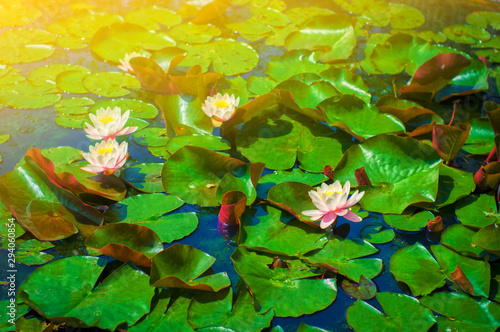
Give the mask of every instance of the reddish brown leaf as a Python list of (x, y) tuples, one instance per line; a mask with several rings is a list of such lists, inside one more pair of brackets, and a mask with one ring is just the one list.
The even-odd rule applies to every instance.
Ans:
[(202, 7), (196, 16), (191, 22), (198, 24), (212, 23), (215, 21), (221, 21), (226, 17), (225, 12), (227, 8), (232, 2), (229, 0), (216, 0)]
[(332, 168), (331, 165), (326, 165), (324, 168), (323, 172), (325, 176), (329, 178), (331, 180), (335, 179), (334, 178), (334, 173)]
[(239, 224), (239, 218), (244, 212), (246, 207), (247, 197), (243, 192), (239, 191), (228, 191), (223, 195), (221, 203), (221, 208), (219, 214), (219, 221), (224, 224), (237, 225)]
[(433, 146), (440, 155), (442, 159), (449, 163), (454, 159), (461, 148), (463, 146), (469, 135), (471, 126), (469, 122), (465, 124), (459, 124), (458, 127), (445, 125), (435, 124), (433, 128), (433, 137), (432, 142)]
[(500, 162), (495, 161), (483, 166), (476, 172), (474, 176), (474, 180), (478, 189), (482, 191), (487, 191), (490, 189), (495, 189), (498, 184), (499, 184), (500, 180)]
[(484, 104), (484, 108), (486, 112), (495, 135), (499, 135), (500, 133), (500, 105), (494, 102), (490, 101), (486, 101)]
[(475, 295), (473, 286), (463, 272), (458, 263), (456, 269), (452, 272), (451, 273), (451, 277), (456, 284), (464, 291), (472, 295)]
[(141, 57), (137, 57), (130, 60), (130, 64), (134, 71), (136, 78), (140, 81), (143, 88), (149, 91), (156, 93), (168, 95), (169, 94), (173, 94), (170, 84), (170, 80), (167, 75), (159, 65), (153, 60), (148, 58)]
[(359, 168), (357, 168), (354, 172), (355, 177), (359, 186), (370, 186), (372, 185), (370, 180), (363, 166)]
[(350, 296), (357, 299), (366, 300), (372, 299), (377, 293), (377, 289), (375, 283), (371, 280), (361, 275), (359, 283), (352, 282), (348, 279), (344, 279), (341, 284), (342, 289)]
[(442, 232), (444, 228), (441, 216), (437, 216), (433, 219), (428, 221), (427, 228), (429, 231), (434, 232)]

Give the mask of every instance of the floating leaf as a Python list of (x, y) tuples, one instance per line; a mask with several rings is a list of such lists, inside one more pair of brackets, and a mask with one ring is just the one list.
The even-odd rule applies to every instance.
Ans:
[(386, 292), (375, 295), (385, 313), (385, 315), (377, 309), (364, 301), (357, 301), (348, 308), (346, 317), (349, 325), (357, 331), (371, 331), (379, 329), (394, 332), (404, 330), (410, 332), (427, 331), (435, 324), (436, 319), (431, 311), (420, 304), (418, 300), (407, 295), (390, 292)]
[(460, 124), (456, 126), (442, 125), (435, 124), (433, 128), (433, 135), (432, 144), (443, 160), (447, 163), (452, 162), (467, 139), (470, 131), (470, 124)]
[(55, 48), (51, 45), (55, 42), (56, 36), (49, 32), (31, 28), (29, 29), (11, 29), (0, 34), (0, 63), (7, 64), (17, 64), (35, 62), (46, 58), (50, 56), (55, 52)]
[(457, 24), (454, 25), (448, 26), (443, 29), (444, 33), (448, 39), (457, 43), (471, 44), (475, 44), (479, 41), (488, 41), (492, 36), (485, 30), (471, 25)]
[(335, 13), (327, 8), (309, 6), (307, 7), (295, 7), (288, 9), (285, 13), (291, 22), (297, 25), (300, 25), (312, 18), (321, 15), (330, 15)]
[(493, 253), (499, 257), (500, 251), (500, 228), (498, 223), (494, 223), (483, 228), (478, 231), (474, 236), (472, 240), (473, 244), (478, 246), (489, 252)]
[(81, 66), (68, 64), (54, 64), (35, 68), (28, 74), (27, 78), (30, 83), (35, 86), (40, 86), (48, 84), (56, 84), (56, 79), (58, 75), (62, 73), (67, 71), (71, 71), (88, 72), (87, 68)]
[(341, 284), (342, 289), (350, 296), (357, 299), (366, 300), (372, 299), (377, 294), (377, 289), (375, 283), (369, 279), (361, 275), (359, 283), (354, 283), (348, 279), (344, 279)]
[(94, 100), (84, 97), (73, 97), (69, 98), (63, 99), (55, 104), (54, 107), (59, 113), (75, 115), (80, 115), (87, 114), (89, 110), (89, 107), (87, 107), (95, 104)]
[(327, 70), (329, 66), (318, 62), (319, 56), (317, 53), (303, 50), (294, 50), (284, 54), (281, 56), (276, 56), (270, 60), (267, 64), (265, 73), (277, 81), (283, 81), (296, 74), (312, 72), (312, 73)]
[(321, 78), (330, 82), (341, 92), (344, 94), (353, 94), (355, 95), (367, 103), (369, 103), (371, 99), (371, 95), (368, 87), (364, 82), (361, 76), (349, 70), (345, 69), (336, 68), (332, 68), (327, 70), (320, 73)]
[(416, 28), (422, 25), (425, 21), (425, 17), (420, 10), (413, 7), (407, 5), (394, 3), (389, 3), (389, 9), (391, 16), (391, 25), (393, 29), (411, 29)]
[(221, 201), (223, 195), (227, 192), (236, 190), (244, 193), (247, 198), (247, 205), (251, 205), (255, 200), (257, 196), (257, 193), (255, 188), (265, 167), (264, 163), (259, 162), (251, 164), (247, 164), (240, 166), (229, 172), (221, 179), (216, 193), (216, 197), (219, 202)]
[(84, 125), (85, 122), (89, 122), (89, 118), (87, 113), (83, 114), (67, 115), (69, 114), (60, 113), (56, 116), (55, 121), (55, 123), (61, 126), (76, 129), (81, 129), (85, 128)]
[(125, 19), (127, 22), (136, 23), (141, 26), (148, 30), (156, 30), (160, 29), (160, 24), (164, 26), (172, 26), (176, 25), (180, 23), (182, 19), (178, 14), (171, 10), (164, 8), (156, 6), (151, 7), (147, 8), (142, 7), (138, 9), (130, 11), (125, 15)]
[(16, 261), (26, 265), (41, 265), (51, 261), (54, 257), (53, 255), (43, 252), (43, 250), (49, 249), (55, 246), (49, 242), (41, 242), (35, 239), (31, 239), (24, 242), (20, 244), (17, 248), (15, 257)]
[(317, 51), (320, 61), (325, 62), (339, 60), (344, 60), (349, 58), (356, 44), (356, 38), (355, 36), (352, 17), (344, 14), (334, 14), (325, 16), (317, 16), (309, 21), (299, 30), (291, 33), (285, 40), (285, 45), (288, 50), (303, 49), (307, 49), (313, 51)]
[(203, 290), (205, 291), (216, 292), (231, 285), (226, 272), (215, 274), (203, 275), (205, 271), (209, 269), (215, 261), (215, 258), (191, 246), (177, 243), (171, 246), (155, 256), (153, 259), (153, 264), (151, 270), (150, 284), (154, 287), (182, 288)]
[(327, 177), (323, 174), (318, 174), (306, 172), (298, 168), (295, 168), (290, 171), (286, 171), (282, 170), (278, 171), (266, 175), (261, 178), (257, 187), (258, 196), (262, 198), (267, 198), (267, 193), (269, 189), (278, 184), (284, 182), (299, 182), (310, 185), (310, 186), (314, 186), (326, 181)]
[(403, 132), (405, 129), (404, 125), (393, 115), (381, 113), (375, 106), (368, 104), (354, 95), (344, 95), (340, 98), (336, 97), (327, 98), (317, 106), (324, 111), (326, 122), (331, 126), (335, 126), (340, 128), (352, 135), (361, 141), (381, 133), (398, 132)]
[(212, 25), (200, 25), (189, 22), (187, 23), (178, 25), (174, 27), (169, 30), (169, 35), (173, 37), (175, 40), (184, 42), (192, 44), (197, 43), (207, 43), (215, 37), (219, 36), (221, 33), (220, 29)]
[(155, 32), (147, 29), (139, 25), (127, 22), (121, 22), (103, 26), (94, 34), (90, 43), (90, 48), (93, 53), (104, 60), (117, 63), (127, 54), (144, 50), (152, 51), (162, 49), (162, 48), (175, 46), (177, 44), (164, 32)]
[(133, 76), (124, 73), (114, 72), (99, 72), (97, 73), (93, 73), (84, 77), (82, 81), (83, 86), (90, 92), (100, 96), (109, 97), (117, 97), (130, 94), (130, 91), (124, 88), (133, 89), (139, 89), (141, 86), (139, 81)]
[(217, 206), (218, 202), (215, 195), (220, 182), (224, 175), (229, 172), (244, 164), (244, 163), (236, 159), (228, 157), (207, 149), (191, 146), (185, 146), (174, 153), (165, 163), (162, 172), (162, 179), (165, 191), (178, 196), (190, 204), (196, 204), (204, 206)]
[(429, 294), (435, 289), (444, 285), (446, 276), (441, 267), (424, 246), (417, 242), (417, 243), (399, 250), (391, 257), (389, 266), (391, 272), (397, 281), (401, 281), (408, 285), (412, 293), (416, 296)]
[(406, 209), (403, 213), (399, 215), (395, 214), (384, 214), (384, 221), (389, 225), (398, 229), (408, 231), (420, 231), (420, 229), (426, 226), (428, 221), (434, 218), (434, 215), (429, 211), (415, 212), (415, 208), (411, 208)]
[(247, 196), (243, 192), (235, 190), (231, 190), (224, 193), (221, 199), (221, 208), (219, 212), (218, 218), (219, 222), (226, 225), (235, 226), (240, 224), (240, 217), (244, 212), (246, 207), (247, 201)]
[(169, 139), (165, 147), (166, 150), (171, 154), (175, 153), (178, 150), (184, 146), (188, 145), (202, 147), (208, 149), (217, 151), (224, 150), (229, 150), (230, 146), (227, 141), (218, 136), (208, 135), (203, 135), (199, 134), (197, 135), (192, 135), (176, 136)]
[(441, 236), (441, 244), (442, 244), (452, 249), (462, 255), (475, 258), (478, 258), (485, 255), (482, 249), (472, 243), (473, 238), (476, 233), (475, 231), (460, 224), (455, 224), (447, 227), (444, 231)]
[(394, 239), (395, 235), (394, 230), (386, 228), (383, 224), (374, 222), (367, 225), (360, 229), (360, 236), (365, 240), (371, 243), (375, 243), (377, 244), (390, 242)]
[[(284, 115), (277, 119), (267, 118), (264, 123), (256, 121), (248, 122), (244, 125), (236, 138), (236, 144), (242, 153), (251, 161), (260, 161), (265, 163), (267, 168), (280, 170), (292, 168), (298, 159), (301, 169), (320, 173), (325, 165), (334, 165), (339, 161), (342, 154), (352, 143), (350, 136), (340, 132), (335, 133), (333, 130), (302, 115), (296, 114)], [(326, 155), (324, 151), (330, 151)]]
[(136, 132), (132, 136), (132, 140), (136, 143), (142, 146), (154, 146), (152, 147), (160, 146), (164, 146), (169, 139), (166, 129), (162, 127), (148, 127)]
[(367, 278), (372, 279), (381, 273), (383, 264), (381, 259), (371, 258), (366, 258), (356, 259), (358, 258), (370, 255), (378, 252), (378, 249), (366, 241), (359, 239), (349, 239), (343, 240), (333, 239), (327, 243), (325, 247), (319, 251), (305, 254), (300, 257), (304, 259), (314, 266), (325, 268), (330, 271), (344, 275), (352, 280), (360, 280), (361, 274)]
[(144, 163), (135, 165), (124, 170), (120, 174), (122, 178), (135, 188), (142, 191), (151, 193), (156, 192), (163, 192), (163, 185), (161, 179), (161, 172), (163, 165), (162, 163)]
[[(277, 317), (297, 317), (304, 314), (310, 314), (328, 307), (335, 299), (337, 294), (336, 279), (308, 279), (319, 274), (310, 271), (299, 259), (292, 259), (287, 262), (289, 268), (280, 268), (270, 269), (267, 264), (272, 263), (272, 257), (251, 252), (244, 248), (237, 248), (231, 257), (236, 271), (243, 279), (250, 289), (254, 300), (254, 305), (259, 312), (266, 312), (273, 306)], [(317, 294), (323, 294), (319, 298)], [(272, 293), (268, 289), (273, 289)]]
[[(334, 170), (336, 179), (344, 182), (348, 180), (352, 183), (357, 183), (353, 171), (363, 166), (373, 186), (357, 187), (361, 191), (366, 191), (360, 203), (365, 210), (387, 213), (402, 213), (404, 209), (412, 203), (421, 202), (433, 202), (436, 198), (440, 160), (436, 151), (431, 147), (410, 138), (403, 138), (386, 135), (378, 135), (367, 140), (361, 145), (356, 145), (348, 149)], [(377, 158), (368, 158), (368, 156), (377, 156)], [(394, 166), (388, 168), (388, 164)]]
[(97, 109), (102, 108), (106, 109), (108, 107), (112, 108), (117, 107), (121, 108), (122, 114), (128, 110), (130, 110), (130, 117), (144, 119), (155, 119), (158, 115), (158, 109), (154, 105), (137, 99), (125, 98), (121, 98), (117, 99), (111, 99), (101, 100), (95, 103), (95, 105), (91, 107), (90, 112), (95, 113)]
[(435, 203), (439, 207), (445, 206), (453, 203), (459, 199), (470, 194), (476, 187), (472, 174), (468, 172), (442, 164), (440, 167), (439, 176), (438, 192)]
[(93, 35), (97, 33), (100, 28), (106, 26), (119, 22), (121, 23), (123, 20), (122, 16), (99, 12), (83, 10), (77, 12), (70, 17), (70, 19), (65, 22), (65, 26), (69, 34), (79, 37), (83, 39), (88, 40), (93, 37)]
[(3, 27), (18, 27), (33, 24), (41, 15), (42, 17), (42, 12), (38, 9), (29, 5), (24, 5), (20, 3), (12, 2), (14, 3), (8, 3), (2, 4), (2, 10), (0, 16), (0, 22)]
[(6, 105), (20, 109), (36, 109), (50, 106), (57, 102), (61, 99), (61, 95), (57, 94), (56, 88), (49, 84), (41, 86), (33, 86), (27, 81), (21, 81), (10, 85), (0, 86), (0, 103)]
[[(74, 327), (86, 327), (93, 326), (105, 329), (114, 330), (122, 323), (132, 325), (150, 310), (150, 304), (155, 290), (148, 283), (148, 276), (139, 269), (130, 265), (124, 265), (115, 270), (100, 283), (95, 285), (105, 266), (106, 260), (87, 256), (76, 256), (57, 260), (39, 268), (26, 279), (18, 291), (18, 297), (56, 324), (60, 324), (70, 321)], [(58, 282), (50, 287), (47, 287), (47, 280), (52, 279), (54, 275), (64, 275)], [(92, 308), (93, 315), (89, 315), (89, 308)]]
[(473, 25), (479, 28), (486, 29), (488, 25), (495, 29), (500, 29), (500, 13), (491, 11), (476, 11), (467, 15), (466, 20), (469, 24)]
[(79, 94), (88, 93), (89, 91), (84, 87), (82, 82), (85, 77), (91, 73), (90, 71), (86, 72), (81, 71), (77, 70), (78, 71), (66, 71), (59, 74), (56, 78), (56, 82), (58, 89), (70, 93), (75, 93)]
[(480, 194), (482, 195), (470, 195), (457, 202), (456, 209), (456, 218), (464, 225), (476, 228), (482, 228), (492, 224), (498, 221), (499, 217), (497, 213), (497, 209), (494, 196), (492, 195)]
[(211, 64), (215, 72), (222, 73), (228, 76), (242, 74), (250, 71), (257, 66), (259, 59), (259, 55), (250, 45), (230, 39), (216, 39), (213, 41), (205, 44), (187, 45), (180, 46), (188, 52), (188, 56), (182, 61), (180, 65), (190, 67), (197, 64), (201, 65), (205, 70)]

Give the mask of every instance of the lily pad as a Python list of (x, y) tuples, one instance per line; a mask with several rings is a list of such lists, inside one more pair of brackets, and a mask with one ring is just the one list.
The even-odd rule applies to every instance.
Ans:
[(161, 172), (163, 165), (162, 163), (141, 163), (128, 168), (121, 172), (121, 177), (131, 185), (135, 188), (142, 191), (151, 193), (158, 192), (163, 192), (163, 185), (161, 179)]
[(295, 7), (288, 9), (285, 13), (290, 21), (297, 25), (300, 25), (312, 18), (321, 15), (330, 15), (335, 13), (327, 8), (309, 6), (307, 7)]
[(117, 99), (111, 99), (101, 100), (95, 103), (95, 105), (91, 107), (90, 111), (94, 114), (97, 109), (102, 108), (106, 109), (108, 107), (112, 108), (115, 107), (120, 107), (123, 114), (126, 110), (130, 110), (130, 117), (144, 119), (155, 119), (158, 115), (158, 109), (152, 104), (145, 102), (141, 100), (128, 98), (119, 98)]
[(265, 73), (277, 81), (283, 81), (296, 74), (312, 72), (311, 73), (327, 70), (329, 66), (325, 64), (318, 62), (319, 56), (317, 53), (304, 50), (293, 50), (280, 56), (276, 56), (270, 60), (267, 64)]
[(151, 258), (160, 252), (163, 248), (161, 241), (157, 234), (147, 227), (135, 224), (121, 223), (105, 225), (93, 232), (85, 241), (86, 246), (101, 253), (125, 262), (131, 262), (140, 266), (151, 266)]
[(250, 45), (230, 39), (216, 39), (213, 41), (205, 44), (187, 45), (179, 45), (188, 52), (188, 56), (179, 65), (190, 67), (196, 64), (200, 64), (206, 70), (211, 64), (215, 72), (222, 73), (228, 76), (242, 74), (250, 71), (257, 66), (259, 59), (259, 55)]
[[(309, 270), (306, 265), (295, 258), (286, 261), (288, 268), (268, 268), (273, 261), (272, 257), (251, 252), (244, 248), (237, 248), (231, 257), (236, 271), (243, 279), (250, 289), (253, 297), (255, 308), (260, 312), (266, 312), (273, 307), (278, 317), (297, 317), (304, 314), (310, 314), (328, 307), (335, 299), (337, 294), (336, 279), (309, 279), (309, 277), (316, 276), (320, 273), (315, 273)], [(317, 294), (323, 294), (319, 298)], [(268, 291), (273, 288), (273, 292)]]
[(72, 35), (88, 41), (89, 39), (93, 38), (93, 35), (96, 34), (101, 27), (108, 26), (114, 23), (121, 23), (124, 19), (120, 16), (115, 14), (111, 14), (103, 12), (100, 12), (85, 10), (75, 12), (64, 24), (65, 28), (66, 28), (68, 33)]
[(418, 300), (409, 296), (402, 294), (390, 292), (386, 292), (375, 295), (385, 313), (385, 315), (377, 309), (366, 302), (362, 301), (357, 301), (347, 309), (347, 321), (349, 325), (357, 331), (361, 332), (382, 329), (385, 331), (395, 332), (404, 330), (410, 332), (427, 331), (435, 324), (436, 319), (431, 311), (420, 304)]
[(417, 242), (417, 243), (399, 250), (391, 256), (389, 267), (396, 280), (403, 282), (408, 285), (412, 293), (416, 296), (429, 294), (435, 289), (441, 287), (445, 284), (445, 280), (446, 276), (443, 270), (438, 263), (424, 246)]
[(343, 14), (333, 14), (324, 16), (317, 16), (306, 22), (300, 30), (291, 33), (285, 40), (285, 45), (288, 50), (303, 49), (307, 49), (313, 51), (317, 51), (320, 61), (325, 62), (348, 59), (356, 45), (356, 38), (353, 25), (353, 17)]
[(477, 11), (471, 13), (467, 15), (466, 22), (479, 28), (485, 29), (489, 26), (495, 29), (500, 29), (500, 13), (491, 11)]
[(164, 8), (156, 6), (149, 7), (142, 7), (138, 9), (127, 12), (125, 16), (125, 21), (138, 24), (148, 30), (156, 30), (160, 29), (160, 24), (164, 26), (173, 26), (179, 24), (182, 20), (180, 16), (175, 12), (171, 10)]
[(78, 129), (83, 129), (84, 127), (85, 122), (89, 122), (89, 118), (87, 113), (83, 114), (68, 115), (68, 114), (63, 113), (59, 113), (56, 117), (55, 119), (55, 123), (61, 126), (69, 128)]
[(0, 22), (3, 27), (19, 27), (29, 25), (35, 22), (43, 13), (38, 9), (28, 4), (25, 4), (13, 2), (14, 3), (8, 3), (2, 4), (2, 10), (0, 16)]
[[(39, 268), (26, 279), (18, 291), (18, 297), (56, 324), (60, 324), (69, 321), (76, 327), (86, 327), (93, 326), (105, 329), (114, 330), (122, 323), (132, 325), (150, 310), (150, 304), (155, 290), (148, 283), (148, 276), (139, 269), (130, 265), (124, 265), (115, 270), (100, 283), (96, 284), (106, 264), (106, 259), (86, 256), (75, 256), (57, 260)], [(55, 274), (64, 276), (52, 287), (47, 287), (47, 279), (51, 279)], [(90, 316), (89, 308), (93, 308)]]
[(316, 227), (311, 227), (294, 219), (282, 221), (282, 211), (268, 205), (263, 215), (254, 218), (248, 213), (243, 214), (240, 225), (240, 231), (238, 241), (239, 247), (245, 247), (254, 250), (281, 255), (296, 256), (309, 251), (322, 248), (327, 243), (326, 233), (322, 230)]
[(113, 72), (99, 72), (97, 73), (93, 73), (84, 77), (82, 81), (83, 86), (90, 92), (103, 97), (115, 97), (124, 96), (130, 94), (130, 91), (124, 88), (133, 89), (139, 89), (141, 86), (140, 82), (133, 76), (125, 73)]
[(207, 43), (213, 39), (221, 34), (221, 30), (215, 26), (211, 25), (200, 25), (190, 22), (178, 25), (174, 27), (169, 30), (169, 35), (173, 37), (175, 40), (180, 41), (191, 44), (198, 43)]
[[(475, 299), (463, 293), (455, 292), (440, 292), (424, 297), (420, 300), (421, 304), (438, 313), (448, 318), (445, 320), (440, 320), (439, 324), (443, 323), (443, 330), (448, 326), (455, 328), (469, 330), (471, 327), (477, 329), (477, 331), (493, 331), (500, 326), (500, 305), (483, 298)], [(449, 318), (455, 322), (449, 322)]]
[(394, 239), (395, 235), (394, 230), (386, 228), (383, 224), (374, 222), (367, 225), (360, 229), (360, 236), (365, 240), (371, 243), (377, 244), (390, 242)]
[[(386, 135), (378, 135), (367, 140), (361, 145), (356, 145), (348, 149), (334, 170), (336, 179), (344, 182), (348, 180), (352, 183), (357, 183), (353, 171), (363, 166), (373, 186), (359, 186), (358, 189), (365, 192), (363, 199), (359, 202), (365, 210), (386, 213), (393, 213), (400, 214), (409, 205), (418, 202), (432, 202), (436, 199), (440, 159), (434, 148), (410, 138), (403, 138)], [(390, 164), (394, 167), (385, 167)]]
[(473, 244), (478, 246), (489, 252), (493, 253), (498, 256), (500, 256), (500, 230), (499, 232), (500, 226), (496, 223), (487, 226), (479, 230), (474, 236), (472, 240)]
[[(312, 120), (303, 115), (293, 114), (284, 115), (277, 119), (269, 118), (264, 122), (254, 121), (248, 122), (244, 125), (236, 138), (236, 144), (242, 153), (251, 161), (260, 161), (265, 163), (267, 168), (280, 170), (293, 168), (297, 159), (302, 169), (314, 172), (321, 172), (325, 165), (334, 165), (339, 161), (342, 154), (352, 143), (351, 136), (341, 132), (336, 133), (329, 128)], [(323, 151), (329, 151), (328, 155)]]
[(499, 220), (499, 215), (498, 215), (494, 196), (490, 194), (482, 194), (480, 195), (471, 195), (457, 202), (456, 209), (456, 215), (458, 220), (464, 225), (476, 228), (482, 228), (492, 224)]
[(175, 46), (177, 44), (164, 32), (155, 32), (147, 29), (137, 24), (126, 22), (122, 22), (104, 26), (94, 34), (90, 43), (90, 48), (93, 53), (103, 60), (110, 61), (117, 64), (127, 54), (144, 50), (152, 51), (162, 49), (162, 48)]
[(81, 66), (69, 64), (52, 64), (54, 65), (49, 65), (38, 67), (34, 69), (28, 74), (27, 78), (30, 83), (35, 86), (41, 86), (47, 84), (56, 84), (56, 79), (58, 75), (62, 73), (67, 71), (71, 71), (88, 72), (87, 68)]
[(33, 86), (27, 81), (21, 81), (10, 85), (0, 86), (0, 103), (6, 105), (20, 109), (36, 109), (50, 106), (57, 102), (61, 99), (61, 95), (57, 93), (57, 89), (49, 83), (42, 86)]
[(306, 172), (298, 168), (295, 168), (290, 171), (282, 170), (273, 172), (262, 177), (259, 181), (257, 188), (258, 197), (266, 199), (268, 190), (279, 183), (288, 182), (300, 182), (312, 186), (314, 186), (326, 181), (328, 178), (323, 174), (312, 173)]
[(389, 9), (391, 16), (391, 25), (393, 29), (411, 29), (416, 28), (422, 25), (425, 21), (425, 17), (422, 12), (414, 7), (402, 4), (390, 3), (389, 5)]
[(63, 114), (80, 115), (87, 114), (89, 110), (89, 107), (87, 107), (95, 104), (94, 100), (86, 97), (73, 97), (69, 98), (63, 99), (55, 104), (54, 107), (58, 112)]
[(201, 290), (213, 292), (217, 292), (222, 289), (230, 286), (230, 280), (226, 272), (215, 274), (203, 275), (205, 271), (209, 269), (215, 261), (215, 258), (191, 246), (178, 243), (171, 246), (155, 256), (153, 259), (153, 264), (151, 270), (150, 284), (154, 287), (184, 288)]
[(132, 134), (132, 140), (136, 143), (142, 146), (150, 146), (155, 147), (160, 146), (164, 146), (169, 139), (167, 135), (167, 130), (162, 127), (147, 127)]
[(257, 193), (255, 188), (265, 167), (263, 163), (258, 162), (251, 164), (247, 164), (240, 166), (229, 172), (221, 179), (216, 193), (216, 197), (219, 202), (221, 202), (223, 196), (226, 192), (235, 190), (244, 193), (247, 198), (247, 205), (251, 205), (255, 200), (257, 196)]
[(381, 133), (400, 132), (406, 131), (403, 123), (393, 115), (381, 113), (375, 106), (368, 104), (354, 95), (343, 95), (340, 99), (336, 97), (332, 97), (325, 100), (318, 105), (324, 112), (327, 123), (331, 126), (335, 126), (340, 128), (352, 135), (361, 141)]
[(336, 68), (332, 68), (322, 72), (319, 74), (323, 80), (326, 80), (332, 83), (338, 90), (344, 94), (351, 94), (355, 95), (367, 103), (370, 103), (371, 97), (368, 86), (364, 82), (361, 76), (347, 69)]
[(56, 36), (49, 32), (41, 30), (28, 28), (30, 29), (11, 29), (0, 34), (0, 63), (7, 64), (15, 64), (35, 62), (51, 56), (55, 51), (53, 44), (56, 40)]
[(59, 74), (56, 78), (56, 82), (58, 89), (59, 89), (68, 93), (83, 94), (90, 92), (84, 87), (82, 82), (85, 77), (91, 73), (90, 71), (85, 72), (77, 70), (78, 71), (65, 71)]
[(471, 25), (457, 24), (454, 25), (448, 26), (443, 29), (444, 33), (448, 39), (457, 43), (470, 44), (474, 44), (480, 41), (488, 41), (492, 36), (485, 30)]
[(43, 250), (49, 249), (55, 246), (49, 242), (41, 242), (35, 239), (31, 239), (24, 242), (20, 244), (17, 248), (15, 257), (16, 261), (26, 265), (41, 265), (46, 263), (50, 261), (54, 258), (54, 255), (47, 253), (43, 252)]
[(429, 220), (433, 220), (434, 216), (430, 211), (426, 211), (416, 212), (415, 209), (410, 207), (401, 214), (384, 214), (384, 221), (389, 225), (398, 229), (408, 231), (420, 231), (420, 229), (426, 226)]
[(316, 252), (313, 252), (300, 256), (314, 266), (325, 268), (333, 272), (344, 275), (352, 280), (360, 280), (361, 274), (367, 278), (372, 279), (381, 273), (383, 264), (381, 259), (375, 258), (361, 258), (378, 252), (378, 249), (366, 241), (359, 239), (352, 239), (340, 240), (335, 238), (327, 243), (324, 248)]
[(468, 172), (441, 164), (439, 172), (439, 179), (438, 192), (435, 203), (439, 207), (445, 206), (453, 203), (461, 198), (470, 194), (476, 187), (472, 174)]
[(478, 258), (485, 255), (483, 249), (473, 244), (473, 238), (476, 233), (475, 231), (460, 224), (455, 224), (447, 227), (444, 231), (441, 236), (441, 244), (442, 244), (452, 249), (458, 253), (462, 255), (474, 258)]
[(350, 296), (357, 299), (366, 300), (372, 299), (377, 294), (377, 289), (375, 283), (369, 279), (361, 275), (359, 283), (354, 283), (348, 279), (344, 279), (341, 284), (342, 289)]
[(185, 146), (175, 152), (165, 163), (162, 172), (162, 179), (165, 191), (178, 196), (190, 204), (197, 204), (203, 206), (217, 206), (218, 202), (215, 195), (220, 182), (224, 175), (229, 172), (244, 164), (244, 163), (236, 159), (225, 156), (211, 150), (203, 148), (191, 146)]
[(192, 135), (176, 136), (169, 139), (165, 147), (166, 150), (171, 154), (175, 153), (178, 150), (184, 146), (188, 145), (202, 147), (208, 149), (218, 151), (231, 149), (229, 143), (225, 140), (217, 136), (209, 135), (203, 135), (199, 134), (197, 135)]

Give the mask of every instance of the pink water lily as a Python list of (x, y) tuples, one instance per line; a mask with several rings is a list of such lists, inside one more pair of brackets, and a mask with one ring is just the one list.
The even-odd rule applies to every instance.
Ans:
[(89, 162), (89, 166), (81, 167), (84, 171), (92, 173), (100, 173), (102, 172), (107, 175), (111, 175), (118, 169), (124, 165), (129, 155), (127, 151), (128, 147), (128, 142), (123, 142), (119, 145), (115, 139), (110, 139), (106, 141), (102, 141), (94, 146), (90, 146), (89, 149), (90, 153), (83, 153), (83, 157)]
[(353, 222), (359, 222), (363, 219), (349, 209), (363, 198), (364, 192), (359, 193), (358, 189), (348, 200), (350, 188), (350, 182), (347, 180), (343, 188), (338, 179), (334, 184), (328, 185), (324, 183), (315, 190), (309, 191), (309, 195), (318, 210), (306, 210), (301, 213), (304, 215), (309, 216), (312, 221), (317, 221), (321, 219), (320, 226), (323, 230), (336, 222), (337, 216), (341, 216)]
[(239, 103), (240, 97), (236, 98), (234, 94), (230, 95), (226, 92), (223, 96), (218, 92), (214, 97), (208, 96), (202, 106), (202, 110), (206, 113), (205, 114), (212, 118), (213, 126), (218, 128), (223, 122), (228, 120), (234, 115)]
[(130, 110), (127, 110), (122, 116), (121, 112), (121, 108), (116, 106), (112, 109), (109, 107), (105, 108), (101, 108), (96, 111), (96, 114), (88, 114), (93, 125), (86, 123), (87, 128), (84, 128), (89, 138), (97, 140), (103, 139), (106, 141), (114, 138), (117, 136), (127, 135), (136, 131), (138, 127), (135, 126), (131, 127), (124, 127), (129, 118)]

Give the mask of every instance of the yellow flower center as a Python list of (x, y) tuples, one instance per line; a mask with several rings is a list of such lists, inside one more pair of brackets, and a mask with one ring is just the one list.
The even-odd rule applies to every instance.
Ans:
[(223, 100), (216, 100), (218, 101), (214, 102), (214, 105), (220, 107), (220, 108), (224, 108), (228, 106), (229, 104), (229, 103)]
[(104, 147), (97, 149), (97, 153), (101, 154), (102, 155), (106, 153), (111, 153), (113, 149), (112, 148), (111, 146), (107, 146), (109, 147)]
[(327, 190), (329, 191), (324, 192), (329, 196), (335, 193), (340, 194), (342, 194), (342, 190), (336, 190), (338, 191), (331, 190)]
[(108, 123), (114, 121), (114, 118), (111, 116), (105, 116), (101, 118), (100, 117), (100, 122), (104, 123)]

